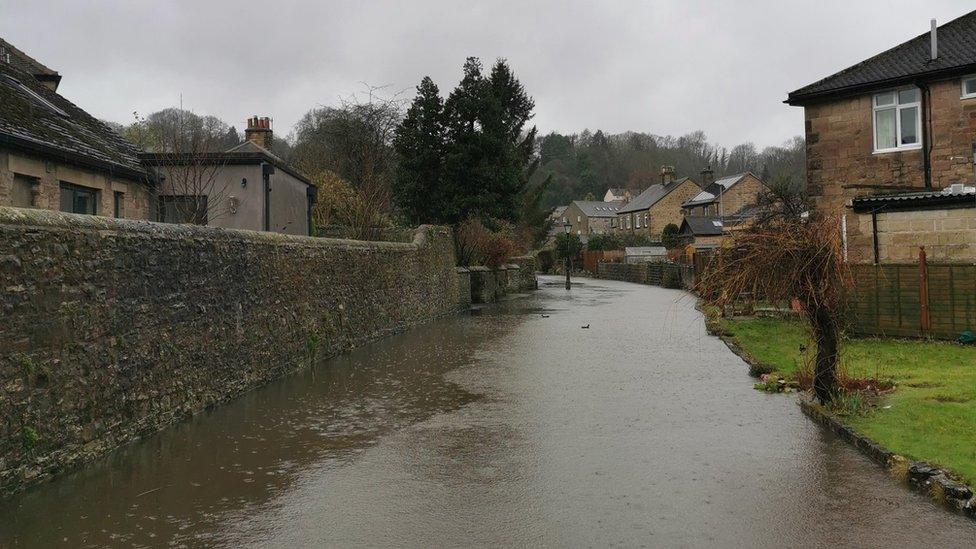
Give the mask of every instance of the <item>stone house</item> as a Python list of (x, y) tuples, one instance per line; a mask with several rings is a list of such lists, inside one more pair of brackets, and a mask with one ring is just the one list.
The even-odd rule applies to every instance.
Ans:
[[(927, 250), (964, 236), (957, 235), (957, 225), (968, 225), (976, 214), (976, 208), (947, 209), (945, 197), (972, 183), (976, 145), (976, 10), (938, 27), (933, 20), (931, 30), (826, 78), (789, 93), (787, 104), (804, 107), (808, 190), (820, 211), (840, 218), (846, 255), (851, 262), (907, 261), (917, 257), (917, 246), (924, 245)], [(944, 254), (936, 253), (929, 256), (947, 261), (976, 259), (970, 247), (943, 247)], [(910, 217), (918, 228), (916, 234), (882, 234), (886, 231), (901, 232)], [(883, 252), (885, 242), (892, 246), (909, 246), (909, 251)], [(902, 206), (924, 207), (920, 210), (902, 210)]]
[[(564, 222), (570, 225), (570, 230), (581, 236), (587, 236), (595, 234), (608, 234), (613, 230), (617, 213), (623, 203), (619, 201), (613, 202), (585, 201), (573, 201), (565, 210), (562, 215)], [(562, 228), (557, 226), (557, 231)]]
[(153, 203), (146, 170), (140, 162), (138, 149), (106, 125), (56, 92), (62, 76), (0, 39), (0, 205), (135, 219), (152, 219)]
[(201, 224), (218, 227), (310, 235), (312, 210), (316, 197), (316, 188), (307, 178), (270, 151), (273, 134), (269, 117), (255, 117), (247, 119), (244, 142), (224, 152), (208, 153), (144, 153), (141, 159), (154, 170), (158, 180), (159, 220), (164, 222)]
[(603, 199), (604, 202), (626, 201), (632, 198), (631, 194), (629, 190), (624, 188), (608, 188)]
[(679, 226), (683, 218), (681, 205), (700, 193), (702, 190), (695, 181), (689, 178), (674, 179), (674, 169), (668, 166), (662, 169), (662, 183), (652, 185), (639, 195), (624, 205), (618, 212), (616, 227), (617, 232), (626, 233), (644, 234), (654, 238), (659, 238), (665, 226), (672, 223)]
[(712, 180), (710, 168), (702, 171), (702, 181), (703, 189), (696, 195), (681, 205), (682, 213), (686, 216), (711, 216), (724, 217), (738, 212), (747, 206), (756, 204), (765, 184), (762, 180), (750, 172), (741, 173), (721, 178), (713, 182), (708, 182)]

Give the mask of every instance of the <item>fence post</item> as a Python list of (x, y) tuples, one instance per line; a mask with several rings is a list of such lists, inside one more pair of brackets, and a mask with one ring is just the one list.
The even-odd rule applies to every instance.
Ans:
[(921, 246), (919, 252), (919, 288), (920, 310), (920, 327), (923, 334), (927, 333), (930, 329), (929, 300), (928, 282), (926, 253), (924, 246)]

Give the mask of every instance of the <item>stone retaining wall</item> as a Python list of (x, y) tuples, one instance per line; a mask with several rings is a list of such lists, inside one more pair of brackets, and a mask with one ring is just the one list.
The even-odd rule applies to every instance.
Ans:
[(0, 492), (11, 492), (89, 459), (317, 360), (463, 308), (467, 298), (457, 273), (450, 229), (422, 226), (411, 243), (351, 241), (163, 224), (0, 207)]
[(649, 284), (649, 272), (647, 264), (607, 263), (598, 263), (598, 278), (622, 281), (644, 284)]

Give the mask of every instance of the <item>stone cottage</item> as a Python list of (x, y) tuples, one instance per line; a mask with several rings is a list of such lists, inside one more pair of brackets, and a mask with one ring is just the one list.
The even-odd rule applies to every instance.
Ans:
[[(908, 261), (917, 256), (917, 246), (924, 245), (928, 250), (948, 240), (976, 239), (976, 207), (966, 207), (967, 202), (959, 197), (972, 182), (976, 144), (976, 10), (938, 27), (932, 20), (931, 30), (833, 75), (789, 93), (787, 104), (804, 107), (808, 190), (820, 210), (840, 219), (847, 258), (854, 262)], [(942, 247), (944, 254), (929, 254), (931, 259), (946, 261), (976, 261), (973, 247)], [(904, 252), (884, 253), (884, 244), (908, 247)], [(903, 232), (908, 217), (908, 226), (915, 234), (885, 235), (885, 231)], [(903, 207), (924, 208), (910, 214)], [(938, 223), (935, 218), (953, 220)]]
[(75, 213), (141, 219), (152, 219), (152, 194), (147, 183), (147, 172), (140, 162), (138, 149), (106, 125), (57, 93), (61, 76), (5, 41), (0, 40), (0, 205), (27, 208), (38, 208)]
[(683, 218), (681, 205), (703, 191), (696, 182), (689, 178), (674, 179), (674, 167), (666, 166), (662, 168), (662, 182), (651, 186), (620, 209), (617, 216), (616, 231), (622, 233), (631, 233), (647, 235), (658, 240), (665, 226), (671, 224), (680, 225)]

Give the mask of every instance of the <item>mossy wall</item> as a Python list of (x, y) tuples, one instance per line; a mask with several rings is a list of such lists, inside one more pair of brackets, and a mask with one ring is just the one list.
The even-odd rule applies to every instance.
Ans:
[(12, 491), (99, 456), (116, 447), (320, 359), (461, 309), (462, 303), (450, 229), (426, 226), (418, 229), (412, 243), (350, 241), (113, 219), (0, 207), (0, 487), (0, 492)]

